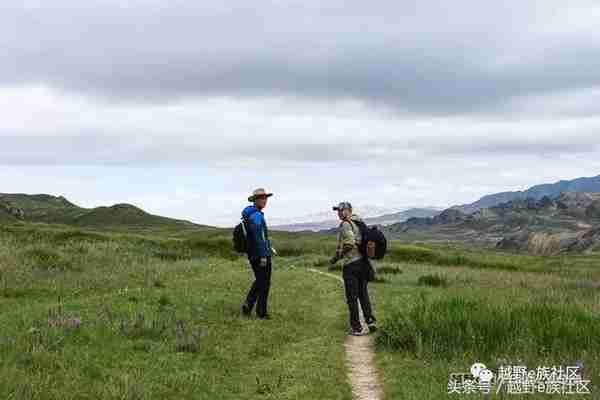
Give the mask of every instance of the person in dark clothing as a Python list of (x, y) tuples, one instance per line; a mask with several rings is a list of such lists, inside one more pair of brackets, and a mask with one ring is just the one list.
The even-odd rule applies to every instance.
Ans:
[(265, 319), (270, 319), (267, 308), (271, 277), (271, 258), (267, 257), (267, 265), (261, 266), (259, 259), (250, 260), (250, 263), (255, 276), (255, 280), (252, 285), (247, 295), (246, 300), (242, 307), (243, 313), (246, 315), (250, 315), (255, 302), (256, 304), (256, 314), (258, 318)]
[(360, 221), (360, 217), (352, 213), (352, 207), (350, 203), (343, 202), (332, 209), (338, 212), (338, 216), (341, 221), (338, 234), (338, 243), (336, 254), (330, 261), (331, 265), (342, 259), (343, 261), (343, 277), (345, 288), (346, 298), (349, 310), (350, 323), (352, 335), (362, 335), (362, 327), (359, 316), (358, 302), (360, 302), (364, 317), (370, 332), (376, 331), (376, 320), (373, 314), (367, 287), (368, 281), (369, 267), (366, 263), (370, 262), (368, 258), (361, 254), (359, 250), (362, 238), (358, 227), (354, 221)]
[(269, 319), (268, 308), (268, 299), (271, 281), (271, 259), (272, 255), (275, 251), (272, 247), (269, 239), (268, 230), (263, 211), (267, 204), (267, 198), (273, 195), (261, 188), (254, 191), (247, 201), (255, 203), (245, 208), (242, 213), (242, 217), (247, 221), (248, 259), (255, 276), (255, 280), (252, 285), (242, 306), (242, 313), (249, 316), (256, 303), (256, 316), (261, 319)]
[(362, 327), (359, 316), (358, 301), (361, 307), (370, 332), (376, 331), (376, 321), (373, 315), (367, 285), (368, 284), (366, 268), (363, 264), (365, 260), (359, 260), (346, 265), (343, 270), (343, 277), (345, 289), (346, 299), (349, 309), (351, 329), (351, 333), (355, 335), (362, 333)]

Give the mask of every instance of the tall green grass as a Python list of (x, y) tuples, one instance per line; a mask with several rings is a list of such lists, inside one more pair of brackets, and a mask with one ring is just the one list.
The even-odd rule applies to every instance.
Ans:
[(483, 259), (481, 257), (471, 256), (455, 251), (443, 251), (412, 245), (397, 245), (391, 247), (386, 259), (397, 262), (424, 263), (443, 266), (464, 266), (476, 268), (486, 268), (506, 270), (516, 270), (520, 268), (516, 265), (507, 261)]
[(574, 306), (563, 304), (542, 303), (538, 304), (514, 304), (510, 303), (488, 304), (482, 301), (475, 301), (456, 296), (429, 301), (423, 295), (408, 312), (398, 311), (387, 317), (381, 328), (381, 333), (377, 338), (377, 345), (383, 349), (408, 351), (420, 356), (448, 359), (469, 354), (478, 357), (488, 357), (492, 355), (521, 354), (565, 354), (576, 356), (600, 351), (600, 318)]

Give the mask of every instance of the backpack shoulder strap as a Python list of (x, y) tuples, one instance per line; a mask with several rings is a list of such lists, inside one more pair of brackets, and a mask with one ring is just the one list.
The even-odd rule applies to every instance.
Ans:
[(247, 216), (242, 216), (241, 219), (242, 223), (240, 224), (244, 234), (244, 236), (248, 237), (248, 232), (247, 230), (246, 223), (250, 222), (251, 217), (258, 211), (254, 211), (254, 212)]
[(365, 223), (363, 221), (359, 221), (353, 220), (355, 221), (351, 221), (353, 226), (355, 225), (358, 229), (361, 236), (364, 235), (365, 232), (367, 227)]

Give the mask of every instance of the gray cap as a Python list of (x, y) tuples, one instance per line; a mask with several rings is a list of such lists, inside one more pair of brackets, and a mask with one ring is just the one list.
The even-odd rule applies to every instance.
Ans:
[(333, 207), (334, 212), (335, 211), (348, 209), (352, 209), (352, 205), (348, 202), (340, 202), (338, 205)]

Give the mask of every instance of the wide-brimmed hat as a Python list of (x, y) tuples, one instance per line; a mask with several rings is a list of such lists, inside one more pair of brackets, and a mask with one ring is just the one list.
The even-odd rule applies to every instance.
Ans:
[(259, 188), (255, 190), (254, 190), (251, 196), (248, 197), (248, 201), (251, 202), (252, 202), (257, 198), (255, 197), (263, 196), (270, 197), (274, 194), (273, 193), (269, 193), (263, 188)]
[(332, 209), (335, 211), (349, 209), (351, 210), (352, 209), (352, 205), (348, 202), (340, 202), (337, 206), (333, 206)]

